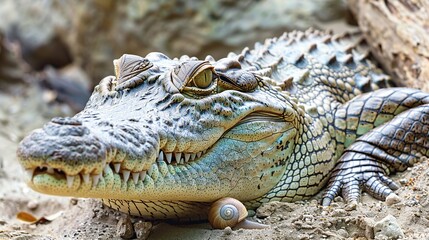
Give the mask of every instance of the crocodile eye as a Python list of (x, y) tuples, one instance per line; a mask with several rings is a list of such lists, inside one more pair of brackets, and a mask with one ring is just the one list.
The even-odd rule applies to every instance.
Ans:
[(213, 74), (212, 69), (206, 69), (196, 75), (193, 79), (192, 81), (195, 86), (204, 89), (210, 86), (212, 82), (213, 78)]
[(217, 76), (214, 72), (214, 67), (207, 61), (193, 60), (189, 60), (181, 63), (174, 68), (171, 73), (171, 81), (180, 92), (186, 95), (191, 96), (204, 96), (212, 94), (216, 90), (217, 82)]

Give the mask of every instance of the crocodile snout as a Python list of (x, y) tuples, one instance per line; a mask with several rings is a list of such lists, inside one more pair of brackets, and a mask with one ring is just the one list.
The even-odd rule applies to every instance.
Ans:
[(17, 151), (18, 157), (21, 163), (26, 170), (41, 168), (51, 168), (58, 169), (64, 172), (68, 175), (75, 175), (82, 172), (88, 174), (92, 174), (96, 172), (101, 172), (104, 166), (102, 163), (106, 156), (106, 147), (99, 140), (87, 127), (83, 126), (80, 120), (73, 118), (54, 118), (41, 129), (37, 129), (21, 141)]

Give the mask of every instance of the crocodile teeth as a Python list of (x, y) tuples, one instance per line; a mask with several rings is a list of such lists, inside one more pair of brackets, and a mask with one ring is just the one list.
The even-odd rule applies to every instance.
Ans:
[(72, 176), (66, 175), (67, 183), (67, 187), (70, 188), (74, 185), (73, 184), (75, 176)]
[(32, 179), (33, 175), (35, 169), (33, 168), (31, 169), (29, 169), (25, 170), (25, 171), (27, 175), (30, 180)]
[(180, 161), (176, 162), (179, 164), (184, 164), (184, 159), (182, 158), (181, 157)]
[(165, 153), (167, 162), (170, 164), (172, 160), (172, 153)]
[(202, 152), (199, 152), (196, 154), (197, 158), (200, 158), (202, 154)]
[(177, 153), (175, 153), (175, 159), (177, 163), (179, 163), (181, 159), (181, 155), (183, 155), (179, 152)]
[(122, 173), (123, 177), (123, 181), (126, 182), (127, 182), (130, 176), (130, 171), (126, 170), (123, 170)]
[(139, 173), (140, 177), (140, 178), (143, 182), (145, 178), (147, 173), (146, 171), (143, 171)]
[(187, 162), (188, 162), (190, 158), (190, 154), (186, 153), (184, 155), (184, 161)]
[(160, 153), (158, 157), (158, 161), (160, 162), (164, 161), (164, 155), (163, 151), (160, 151)]
[(89, 174), (83, 174), (82, 177), (84, 181), (84, 183), (89, 183), (89, 178), (90, 178)]
[(50, 167), (47, 167), (47, 172), (50, 174), (54, 174), (54, 168)]
[(149, 175), (150, 176), (151, 176), (154, 169), (154, 163), (147, 172)]
[(190, 157), (191, 162), (192, 161), (195, 160), (196, 156), (195, 152), (194, 154), (193, 152)]
[(109, 171), (110, 170), (111, 170), (109, 165), (107, 163), (104, 168), (104, 173), (108, 173)]
[(121, 163), (115, 163), (114, 166), (115, 172), (118, 173), (119, 173), (120, 167), (121, 167)]
[(138, 183), (140, 173), (138, 172), (134, 172), (133, 174), (132, 172), (132, 177), (135, 185), (136, 184)]
[(97, 185), (99, 181), (101, 176), (101, 172), (100, 174), (96, 175), (93, 176), (93, 182), (92, 186), (94, 187), (97, 186)]

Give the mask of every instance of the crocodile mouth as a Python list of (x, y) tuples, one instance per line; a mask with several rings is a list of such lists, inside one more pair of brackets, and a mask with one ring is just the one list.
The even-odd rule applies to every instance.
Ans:
[[(268, 148), (273, 141), (284, 132), (293, 127), (286, 123), (276, 114), (260, 112), (255, 112), (243, 118), (208, 147), (197, 152), (174, 152), (166, 150), (169, 144), (156, 137), (144, 134), (131, 135), (133, 128), (125, 129), (129, 134), (127, 140), (136, 143), (138, 139), (132, 139), (131, 136), (144, 137), (146, 142), (152, 139), (157, 142), (151, 143), (152, 149), (145, 145), (147, 154), (145, 158), (137, 157), (129, 146), (116, 147), (114, 142), (101, 142), (100, 139), (105, 139), (104, 135), (100, 135), (101, 130), (91, 131), (76, 123), (72, 126), (59, 124), (55, 121), (46, 125), (44, 129), (36, 131), (21, 142), (18, 152), (19, 159), (26, 172), (29, 185), (35, 190), (42, 193), (65, 196), (126, 199), (144, 198), (148, 200), (168, 199), (173, 200), (188, 200), (211, 201), (221, 195), (230, 194), (230, 190), (221, 188), (223, 182), (234, 185), (234, 179), (243, 176), (234, 173), (239, 166), (251, 160), (255, 153), (240, 154), (239, 151), (247, 151), (249, 142)], [(257, 139), (253, 132), (258, 129)], [(70, 136), (71, 131), (75, 131), (76, 135)], [(201, 195), (202, 190), (206, 190), (207, 194)], [(238, 146), (241, 150), (233, 149)], [(115, 133), (119, 132), (116, 127)]]
[(175, 168), (189, 164), (194, 163), (204, 155), (208, 151), (206, 150), (195, 153), (167, 152), (160, 150), (155, 161), (148, 170), (145, 170), (133, 172), (125, 168), (126, 161), (123, 160), (127, 157), (117, 151), (113, 151), (107, 155), (106, 159), (103, 163), (102, 171), (100, 172), (95, 169), (90, 173), (83, 171), (73, 175), (67, 174), (63, 169), (52, 167), (47, 164), (43, 164), (39, 166), (25, 169), (27, 176), (32, 183), (37, 183), (33, 181), (40, 175), (49, 175), (59, 181), (67, 181), (67, 188), (75, 188), (75, 180), (80, 179), (79, 184), (89, 184), (93, 187), (97, 186), (101, 179), (108, 177), (107, 175), (114, 175), (119, 176), (122, 181), (126, 183), (130, 180), (136, 185), (140, 182), (155, 182), (161, 174), (164, 177), (168, 173), (165, 171), (176, 172)]

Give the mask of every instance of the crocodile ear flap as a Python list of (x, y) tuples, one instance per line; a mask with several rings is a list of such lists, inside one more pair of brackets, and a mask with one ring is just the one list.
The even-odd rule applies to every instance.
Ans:
[(224, 58), (215, 63), (215, 68), (217, 73), (219, 77), (218, 85), (221, 89), (226, 90), (235, 90), (239, 91), (248, 92), (253, 91), (258, 85), (258, 80), (256, 76), (252, 73), (248, 71), (241, 68), (241, 64), (236, 59), (228, 58)]
[[(128, 81), (132, 81), (134, 83), (131, 85), (136, 85), (134, 78), (138, 78), (143, 80), (140, 74), (145, 71), (152, 67), (153, 65), (149, 60), (140, 56), (128, 54), (123, 54), (120, 58), (113, 61), (118, 86), (123, 85)], [(128, 83), (124, 85), (129, 85)], [(121, 87), (124, 88), (126, 87)]]
[(220, 72), (218, 73), (219, 77), (219, 80), (218, 85), (225, 90), (229, 89), (232, 90), (236, 90), (246, 92), (250, 92), (256, 89), (258, 85), (258, 81), (256, 76), (254, 74), (244, 70), (238, 69), (232, 69), (234, 70), (229, 70), (226, 72)]

